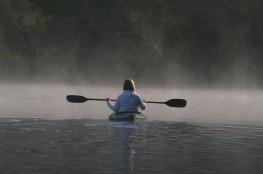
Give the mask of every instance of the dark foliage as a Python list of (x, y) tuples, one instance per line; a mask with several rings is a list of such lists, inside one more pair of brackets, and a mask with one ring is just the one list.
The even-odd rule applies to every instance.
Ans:
[(107, 80), (131, 77), (149, 83), (160, 81), (175, 85), (178, 81), (190, 84), (202, 84), (235, 83), (240, 84), (247, 83), (262, 84), (261, 75), (263, 71), (261, 67), (263, 62), (262, 34), (263, 26), (263, 2), (259, 0), (240, 0), (236, 1), (230, 0), (155, 0), (149, 1), (112, 0), (0, 0), (0, 71), (2, 79), (36, 79), (40, 77), (53, 80), (64, 80), (71, 82), (78, 80)]

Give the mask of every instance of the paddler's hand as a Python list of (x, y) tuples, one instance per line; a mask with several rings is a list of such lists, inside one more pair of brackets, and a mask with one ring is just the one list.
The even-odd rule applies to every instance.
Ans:
[(110, 100), (109, 96), (108, 98), (107, 96), (106, 101), (109, 102)]

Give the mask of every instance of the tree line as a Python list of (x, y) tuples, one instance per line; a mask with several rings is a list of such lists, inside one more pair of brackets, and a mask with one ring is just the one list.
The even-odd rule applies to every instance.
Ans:
[(0, 75), (1, 79), (12, 78), (31, 79), (41, 77), (62, 79), (68, 81), (73, 81), (77, 79), (94, 79), (101, 80), (110, 79), (116, 76), (130, 76), (142, 81), (152, 81), (159, 79), (170, 81), (175, 79), (189, 83), (206, 83), (231, 82), (245, 79), (254, 83), (262, 84), (261, 75), (263, 71), (261, 67), (263, 51), (261, 42), (263, 38), (262, 30), (263, 26), (263, 2), (259, 0), (240, 0), (236, 1), (228, 0), (196, 0), (154, 0), (150, 1), (112, 0), (44, 0), (0, 0)]

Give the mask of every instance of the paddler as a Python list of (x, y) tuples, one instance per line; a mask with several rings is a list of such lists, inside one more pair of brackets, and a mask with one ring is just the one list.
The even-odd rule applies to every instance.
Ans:
[(133, 80), (131, 79), (127, 79), (129, 80), (125, 80), (123, 84), (123, 91), (118, 97), (115, 103), (111, 103), (110, 98), (106, 98), (106, 101), (109, 108), (116, 113), (129, 112), (134, 113), (138, 112), (138, 109), (145, 110), (146, 106), (146, 105), (141, 98), (139, 94), (135, 92), (135, 84)]

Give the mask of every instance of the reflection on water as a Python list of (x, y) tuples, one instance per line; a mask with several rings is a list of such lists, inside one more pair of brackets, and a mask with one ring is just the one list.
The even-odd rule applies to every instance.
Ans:
[(60, 120), (32, 119), (14, 119), (0, 118), (0, 170), (2, 174), (17, 173), (21, 174), (36, 173), (99, 173), (140, 173), (144, 174), (161, 173), (221, 173), (236, 174), (261, 173), (263, 169), (262, 165), (263, 161), (263, 128), (233, 125), (192, 124), (158, 121), (137, 121), (133, 123), (129, 122), (110, 122), (107, 120), (90, 120), (86, 119)]

